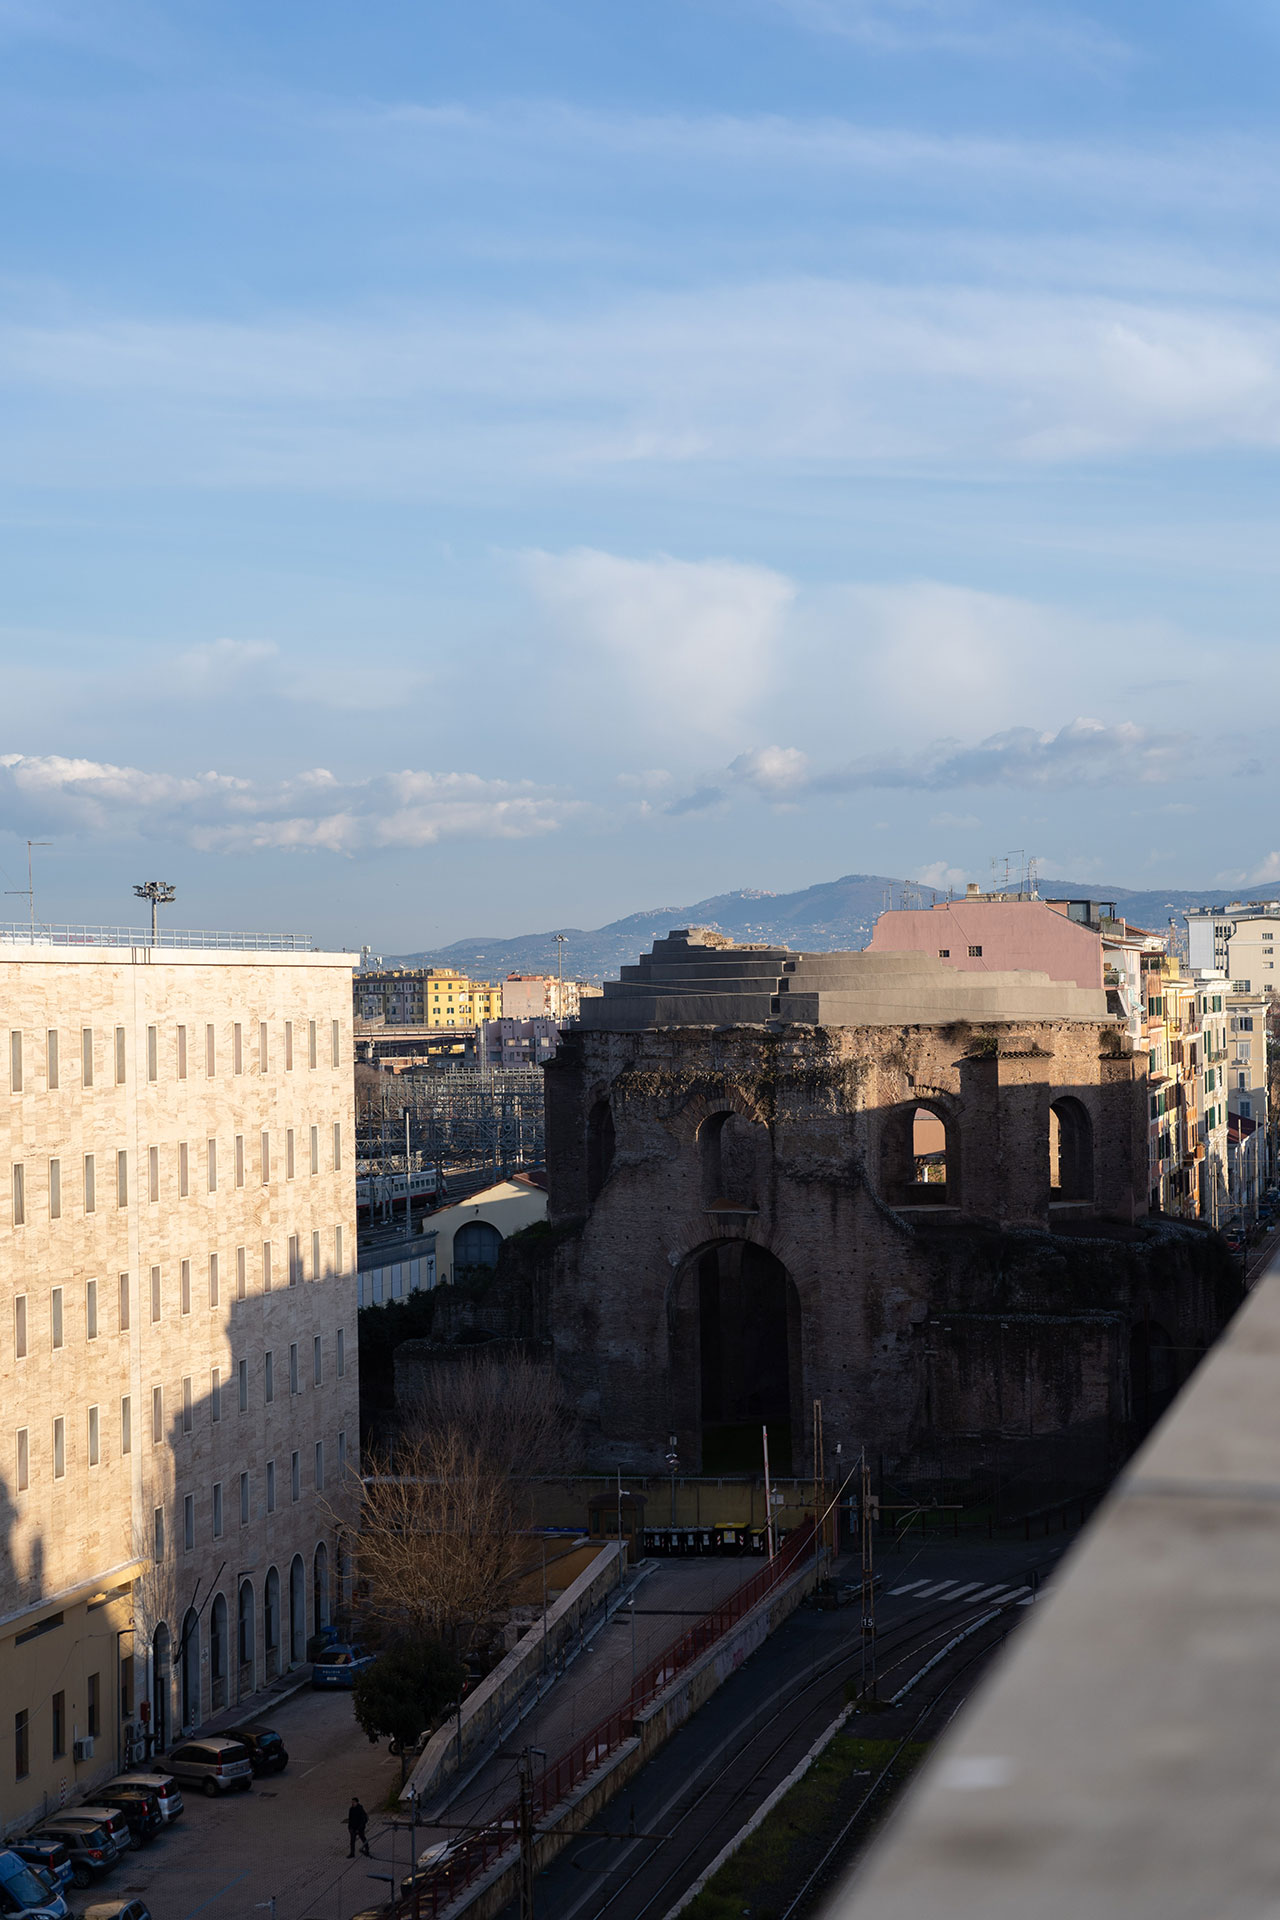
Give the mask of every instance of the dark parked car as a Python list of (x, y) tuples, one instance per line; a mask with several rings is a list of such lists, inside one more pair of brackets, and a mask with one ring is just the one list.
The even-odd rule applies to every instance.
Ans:
[(135, 1850), (148, 1843), (161, 1831), (165, 1823), (157, 1796), (148, 1789), (139, 1787), (135, 1789), (116, 1788), (99, 1791), (95, 1796), (95, 1804), (120, 1812), (129, 1826), (129, 1844)]
[(339, 1643), (334, 1643), (327, 1648), (321, 1658), (312, 1663), (312, 1684), (315, 1689), (334, 1688), (353, 1689), (356, 1678), (372, 1664), (375, 1656), (366, 1652), (362, 1647)]
[(202, 1785), (205, 1795), (212, 1797), (223, 1791), (249, 1789), (252, 1784), (252, 1768), (249, 1750), (237, 1737), (208, 1736), (202, 1739), (186, 1742), (172, 1750), (167, 1757), (168, 1768), (177, 1779)]
[(254, 1724), (235, 1729), (235, 1736), (248, 1750), (254, 1776), (282, 1772), (288, 1764), (289, 1756), (282, 1737), (277, 1731), (263, 1725)]
[(139, 1788), (155, 1793), (162, 1815), (167, 1823), (177, 1819), (184, 1811), (184, 1804), (175, 1779), (167, 1770), (147, 1770), (138, 1768), (117, 1776), (107, 1783), (105, 1791), (110, 1794), (125, 1788), (131, 1791)]
[(101, 1823), (81, 1815), (64, 1813), (49, 1817), (43, 1827), (27, 1837), (27, 1841), (54, 1840), (65, 1846), (70, 1858), (74, 1883), (78, 1888), (85, 1888), (114, 1865), (122, 1850)]
[(66, 1846), (59, 1840), (39, 1841), (28, 1837), (10, 1843), (12, 1850), (27, 1863), (46, 1875), (61, 1893), (73, 1880), (72, 1864)]

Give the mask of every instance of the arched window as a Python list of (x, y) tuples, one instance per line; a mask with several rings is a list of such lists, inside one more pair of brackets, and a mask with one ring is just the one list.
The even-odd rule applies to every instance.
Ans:
[(477, 1267), (496, 1268), (503, 1237), (496, 1227), (485, 1221), (473, 1220), (468, 1222), (455, 1233), (453, 1244), (453, 1263), (455, 1278), (460, 1270)]
[(214, 1596), (210, 1611), (210, 1658), (211, 1710), (215, 1712), (227, 1705), (227, 1607), (225, 1597), (220, 1593)]
[(169, 1745), (169, 1729), (171, 1682), (171, 1636), (167, 1623), (162, 1622), (156, 1627), (153, 1638), (152, 1704), (152, 1730), (155, 1749), (160, 1752)]
[(195, 1609), (188, 1609), (183, 1622), (179, 1664), (181, 1728), (186, 1730), (198, 1725), (202, 1717), (200, 1677), (200, 1621)]
[(276, 1566), (271, 1566), (268, 1570), (264, 1587), (264, 1640), (267, 1678), (275, 1678), (280, 1672), (280, 1635), (281, 1621), (280, 1578)]
[(906, 1104), (887, 1115), (882, 1138), (882, 1186), (886, 1199), (894, 1206), (955, 1206), (958, 1202), (959, 1180), (953, 1128), (944, 1110), (932, 1104)]
[(251, 1581), (246, 1579), (241, 1582), (238, 1595), (237, 1618), (238, 1697), (243, 1699), (255, 1690), (255, 1661), (256, 1645), (254, 1595)]
[(757, 1211), (768, 1145), (768, 1130), (761, 1124), (731, 1111), (710, 1114), (698, 1130), (703, 1206)]
[(329, 1624), (330, 1611), (329, 1602), (329, 1578), (327, 1546), (322, 1542), (316, 1546), (313, 1562), (313, 1626), (316, 1633)]
[(594, 1202), (605, 1184), (612, 1166), (616, 1143), (615, 1125), (610, 1104), (606, 1099), (595, 1101), (588, 1115), (587, 1132), (587, 1196), (589, 1202)]
[(301, 1662), (305, 1655), (306, 1637), (306, 1605), (304, 1564), (301, 1555), (295, 1555), (291, 1564), (289, 1585), (290, 1601), (290, 1633), (289, 1652), (291, 1665)]
[(1051, 1103), (1049, 1120), (1050, 1198), (1052, 1202), (1089, 1202), (1094, 1198), (1093, 1130), (1088, 1111), (1077, 1098), (1066, 1096)]

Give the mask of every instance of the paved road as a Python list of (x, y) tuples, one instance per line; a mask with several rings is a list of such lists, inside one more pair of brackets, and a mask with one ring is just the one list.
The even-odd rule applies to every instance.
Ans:
[[(394, 1865), (398, 1881), (408, 1866), (408, 1835), (394, 1833), (382, 1806), (399, 1779), (399, 1763), (389, 1758), (385, 1744), (372, 1746), (355, 1724), (349, 1694), (305, 1691), (273, 1709), (270, 1722), (283, 1734), (292, 1759), (286, 1773), (255, 1782), (252, 1792), (208, 1800), (198, 1791), (184, 1790), (187, 1811), (148, 1848), (128, 1855), (89, 1893), (77, 1896), (77, 1905), (137, 1891), (158, 1920), (265, 1920), (258, 1907), (276, 1897), (278, 1920), (344, 1920), (384, 1899), (389, 1889), (367, 1877), (371, 1871), (392, 1872), (393, 1839), (398, 1844)], [(370, 1812), (371, 1861), (348, 1862), (345, 1813), (354, 1792)]]

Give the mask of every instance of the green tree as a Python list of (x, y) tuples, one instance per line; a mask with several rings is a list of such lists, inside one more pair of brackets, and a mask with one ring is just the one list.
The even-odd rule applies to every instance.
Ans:
[(458, 1697), (465, 1681), (465, 1670), (455, 1656), (435, 1639), (410, 1639), (395, 1643), (357, 1677), (353, 1689), (354, 1712), (359, 1725), (372, 1741), (387, 1736), (403, 1755)]

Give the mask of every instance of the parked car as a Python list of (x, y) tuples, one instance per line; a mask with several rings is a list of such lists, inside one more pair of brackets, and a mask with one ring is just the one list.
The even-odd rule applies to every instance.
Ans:
[(69, 1909), (61, 1893), (53, 1891), (38, 1871), (11, 1849), (0, 1849), (0, 1912), (9, 1920), (27, 1920), (27, 1916), (40, 1916), (40, 1920), (69, 1920)]
[(284, 1771), (288, 1763), (289, 1755), (281, 1735), (273, 1729), (256, 1723), (236, 1729), (236, 1738), (248, 1748), (253, 1774), (257, 1776)]
[(322, 1658), (314, 1662), (312, 1668), (312, 1688), (352, 1688), (358, 1675), (372, 1665), (375, 1656), (358, 1646), (335, 1643), (326, 1650)]
[(63, 1844), (69, 1853), (75, 1887), (84, 1888), (112, 1867), (120, 1856), (121, 1849), (108, 1831), (100, 1823), (77, 1812), (64, 1813), (47, 1816), (42, 1827), (26, 1837), (28, 1841), (53, 1839)]
[(209, 1736), (201, 1739), (187, 1742), (171, 1750), (168, 1756), (168, 1766), (178, 1780), (201, 1785), (205, 1794), (211, 1798), (221, 1792), (235, 1790), (248, 1791), (252, 1784), (252, 1767), (249, 1749), (237, 1737)]
[(152, 1920), (150, 1911), (142, 1899), (100, 1902), (87, 1905), (79, 1920)]
[(95, 1804), (121, 1813), (129, 1827), (129, 1845), (136, 1850), (149, 1843), (162, 1829), (165, 1823), (157, 1797), (153, 1791), (142, 1787), (128, 1788), (122, 1787), (95, 1792)]
[(48, 1879), (59, 1894), (74, 1880), (70, 1857), (64, 1844), (58, 1840), (38, 1841), (27, 1837), (10, 1843), (11, 1849)]
[(168, 1770), (148, 1770), (136, 1769), (117, 1775), (107, 1785), (106, 1791), (112, 1793), (121, 1788), (140, 1788), (154, 1792), (166, 1824), (176, 1820), (184, 1810), (184, 1803), (176, 1779)]
[(120, 1853), (127, 1851), (132, 1845), (131, 1829), (125, 1815), (118, 1809), (95, 1800), (87, 1804), (78, 1804), (69, 1811), (93, 1820), (105, 1830), (116, 1844)]

